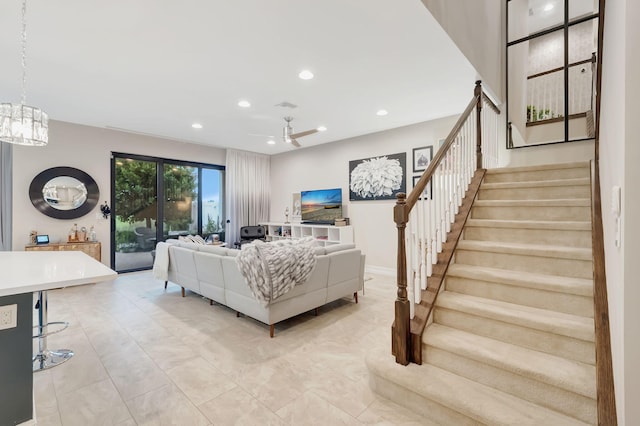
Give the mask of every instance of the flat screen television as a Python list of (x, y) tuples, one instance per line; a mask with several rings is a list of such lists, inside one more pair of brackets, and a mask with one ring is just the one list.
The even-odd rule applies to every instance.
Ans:
[(304, 191), (301, 192), (301, 218), (303, 223), (331, 224), (332, 226), (335, 222), (335, 219), (342, 218), (342, 192), (341, 188)]

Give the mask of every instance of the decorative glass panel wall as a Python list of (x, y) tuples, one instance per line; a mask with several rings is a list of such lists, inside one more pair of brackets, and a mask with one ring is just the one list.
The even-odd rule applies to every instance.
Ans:
[(512, 148), (593, 138), (595, 133), (594, 125), (598, 21), (598, 0), (507, 0), (507, 35), (507, 102), (509, 129), (507, 147)]

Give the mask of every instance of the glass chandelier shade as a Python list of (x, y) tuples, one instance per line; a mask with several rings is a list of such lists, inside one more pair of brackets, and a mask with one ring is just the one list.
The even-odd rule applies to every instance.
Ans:
[(21, 103), (0, 103), (0, 141), (14, 144), (32, 146), (43, 146), (48, 144), (48, 115), (40, 109), (26, 105), (26, 0), (23, 0), (22, 7), (22, 96)]
[(35, 146), (45, 146), (48, 142), (48, 115), (40, 109), (22, 104), (1, 103), (0, 106), (0, 141), (20, 145)]

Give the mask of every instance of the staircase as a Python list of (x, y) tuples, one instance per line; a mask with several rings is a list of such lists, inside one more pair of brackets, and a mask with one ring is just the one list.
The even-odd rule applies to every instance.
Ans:
[(432, 320), (423, 334), (423, 365), (400, 366), (388, 353), (372, 353), (367, 359), (372, 386), (376, 392), (424, 416), (426, 424), (459, 425), (572, 425), (595, 424), (597, 420), (590, 207), (590, 163), (565, 164), (488, 170), (446, 276), (444, 289), (437, 298)]

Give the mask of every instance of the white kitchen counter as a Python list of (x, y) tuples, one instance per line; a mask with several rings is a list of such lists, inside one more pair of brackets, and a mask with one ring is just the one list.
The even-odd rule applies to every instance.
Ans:
[(44, 252), (30, 251), (14, 251), (12, 252), (0, 252), (0, 297), (5, 296), (73, 286), (110, 280), (117, 278), (117, 273), (84, 253), (79, 251), (48, 251)]

